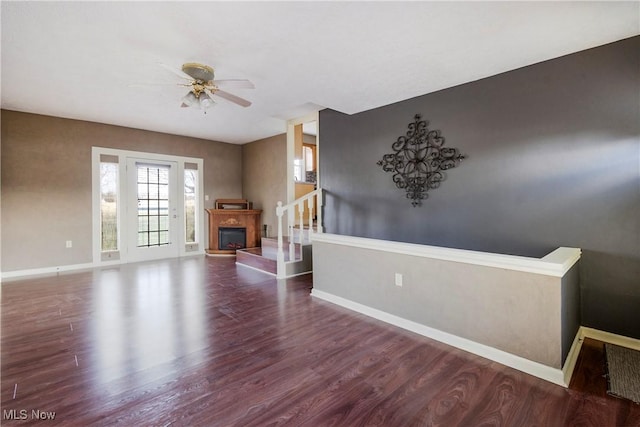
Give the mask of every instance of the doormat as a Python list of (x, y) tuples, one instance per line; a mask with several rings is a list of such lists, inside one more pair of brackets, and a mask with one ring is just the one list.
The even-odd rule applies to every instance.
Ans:
[(607, 375), (608, 388), (607, 393), (614, 396), (628, 399), (640, 405), (640, 351), (605, 343), (605, 352)]

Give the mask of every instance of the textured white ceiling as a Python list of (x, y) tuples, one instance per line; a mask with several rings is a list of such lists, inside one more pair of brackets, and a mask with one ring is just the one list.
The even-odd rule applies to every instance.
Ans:
[[(2, 35), (1, 104), (6, 109), (72, 118), (240, 144), (285, 132), (285, 120), (325, 107), (352, 114), (640, 34), (640, 2), (193, 2), (1, 2)], [(178, 68), (185, 62), (203, 62), (216, 68), (216, 79), (235, 78), (250, 79), (256, 86), (255, 90), (239, 89), (232, 92), (253, 102), (252, 106), (245, 109), (221, 99), (208, 113), (178, 106), (187, 89), (174, 85), (179, 79), (156, 64), (163, 63)], [(131, 86), (143, 82), (165, 83), (157, 86)]]

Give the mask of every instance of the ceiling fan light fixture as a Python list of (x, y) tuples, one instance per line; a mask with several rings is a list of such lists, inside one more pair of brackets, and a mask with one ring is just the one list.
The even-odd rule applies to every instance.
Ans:
[(182, 98), (182, 104), (189, 107), (199, 106), (199, 102), (198, 98), (195, 94), (194, 92), (190, 91)]
[(214, 105), (215, 103), (211, 97), (206, 93), (202, 92), (199, 97), (199, 102), (200, 106), (202, 109), (206, 109)]
[(185, 63), (182, 67), (182, 71), (186, 74), (190, 76), (194, 79), (204, 82), (208, 82), (214, 80), (214, 71), (212, 67), (203, 64), (197, 63)]
[(203, 110), (205, 110), (217, 104), (212, 98), (213, 94), (217, 96), (242, 107), (249, 107), (251, 102), (219, 88), (218, 84), (227, 87), (234, 87), (246, 89), (252, 89), (256, 87), (249, 80), (243, 79), (231, 79), (215, 80), (213, 67), (197, 63), (184, 63), (181, 71), (160, 64), (165, 68), (189, 82), (181, 82), (177, 85), (191, 88), (189, 91), (181, 100), (180, 107), (184, 108), (193, 107)]

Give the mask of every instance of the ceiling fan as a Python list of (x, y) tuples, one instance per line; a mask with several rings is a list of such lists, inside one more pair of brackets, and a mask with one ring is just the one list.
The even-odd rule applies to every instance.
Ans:
[(186, 63), (182, 65), (182, 70), (178, 70), (164, 64), (158, 64), (189, 82), (178, 84), (189, 88), (189, 92), (183, 97), (181, 107), (192, 107), (206, 110), (214, 104), (213, 96), (217, 96), (231, 102), (244, 107), (250, 106), (251, 102), (219, 88), (230, 87), (236, 88), (251, 89), (256, 88), (251, 81), (244, 79), (232, 79), (214, 80), (214, 69), (210, 66), (198, 63)]

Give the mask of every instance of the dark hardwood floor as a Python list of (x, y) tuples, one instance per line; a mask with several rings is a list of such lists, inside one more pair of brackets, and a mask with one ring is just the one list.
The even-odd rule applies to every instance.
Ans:
[(581, 352), (577, 361), (571, 381), (570, 388), (613, 400), (618, 399), (607, 394), (607, 384), (605, 363), (604, 343), (590, 338), (586, 338), (582, 344)]
[[(640, 426), (640, 405), (605, 395), (601, 388), (602, 371), (598, 371), (598, 343), (586, 343), (571, 389), (565, 389), (507, 367), (311, 297), (311, 275), (280, 282), (269, 276), (234, 264), (234, 258), (193, 258), (136, 264), (2, 283), (1, 308), (1, 383), (2, 425), (239, 426), (291, 425), (296, 426), (481, 426)], [(54, 420), (37, 420), (37, 410), (43, 418), (55, 411)]]

